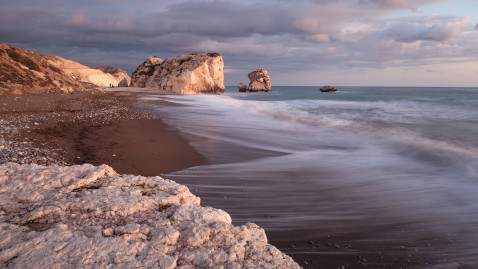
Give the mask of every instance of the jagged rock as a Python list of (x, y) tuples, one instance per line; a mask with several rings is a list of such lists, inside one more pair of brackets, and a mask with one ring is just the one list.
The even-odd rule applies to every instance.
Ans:
[(33, 264), (37, 268), (107, 268), (111, 267), (132, 268), (300, 268), (292, 259), (267, 243), (266, 232), (253, 223), (236, 227), (232, 225), (230, 216), (222, 210), (199, 206), (200, 199), (192, 194), (187, 187), (159, 177), (145, 177), (129, 175), (119, 175), (106, 165), (96, 167), (88, 164), (65, 167), (55, 166), (23, 165), (8, 163), (0, 165), (0, 268), (30, 268)]
[[(271, 85), (270, 78), (267, 71), (263, 68), (260, 68), (255, 71), (248, 73), (248, 77), (250, 81), (249, 85), (246, 90), (252, 92), (263, 91), (267, 92), (272, 90)], [(245, 85), (242, 81), (239, 85)], [(244, 91), (244, 88), (242, 88), (242, 91)], [(241, 91), (241, 87), (239, 90)]]
[(163, 61), (163, 60), (156, 56), (153, 56), (149, 57), (133, 71), (131, 79), (131, 83), (130, 86), (135, 87), (145, 88), (146, 86), (147, 81), (153, 74), (156, 66), (160, 65)]
[(335, 87), (331, 86), (324, 86), (320, 88), (320, 91), (323, 92), (334, 92), (338, 90)]
[(247, 85), (241, 82), (238, 84), (238, 88), (239, 92), (246, 92), (248, 88), (247, 89)]
[(220, 93), (224, 92), (225, 88), (224, 83), (224, 63), (221, 55), (217, 53), (210, 53), (206, 54), (197, 54), (183, 55), (167, 59), (163, 61), (156, 57), (151, 57), (147, 59), (133, 72), (131, 85), (135, 87), (150, 88), (155, 88), (162, 92), (176, 94)]
[(98, 69), (93, 69), (73, 61), (50, 55), (41, 55), (25, 49), (20, 49), (8, 44), (0, 44), (0, 91), (11, 93), (16, 90), (20, 90), (24, 93), (41, 93), (50, 92), (55, 93), (67, 91), (71, 92), (88, 89), (94, 89), (98, 87), (105, 87), (111, 84), (115, 86), (120, 82), (115, 76), (106, 73)]

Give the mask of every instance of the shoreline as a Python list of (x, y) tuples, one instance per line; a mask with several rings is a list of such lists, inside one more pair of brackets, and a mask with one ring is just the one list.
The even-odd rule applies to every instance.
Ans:
[(0, 95), (0, 125), (4, 126), (0, 132), (0, 164), (6, 162), (67, 165), (90, 163), (95, 165), (107, 164), (121, 174), (133, 174), (145, 176), (155, 176), (196, 166), (206, 164), (207, 160), (192, 147), (187, 139), (162, 121), (157, 114), (149, 113), (148, 108), (138, 99), (148, 93), (117, 91), (103, 92), (79, 92), (71, 95), (49, 94), (37, 94), (17, 96), (9, 95)]
[[(31, 206), (39, 206), (40, 218), (26, 223), (11, 223), (8, 216), (1, 224), (17, 239), (2, 247), (8, 251), (30, 239), (20, 234), (26, 230), (43, 240), (46, 246), (39, 246), (38, 253), (45, 257), (61, 255), (45, 253), (63, 238), (49, 240), (44, 238), (57, 238), (47, 235), (58, 228), (74, 234), (75, 238), (84, 238), (83, 232), (98, 243), (85, 248), (92, 250), (99, 246), (104, 251), (102, 244), (114, 245), (117, 249), (113, 253), (121, 253), (123, 241), (112, 244), (107, 242), (118, 237), (128, 244), (132, 241), (139, 240), (144, 244), (164, 244), (165, 258), (158, 263), (184, 264), (197, 262), (201, 264), (234, 263), (234, 257), (251, 267), (260, 267), (267, 264), (279, 268), (300, 268), (298, 264), (285, 254), (267, 243), (264, 230), (254, 224), (247, 224), (234, 227), (228, 214), (219, 209), (198, 206), (200, 199), (189, 192), (188, 187), (166, 179), (152, 177), (208, 163), (207, 159), (192, 147), (189, 140), (162, 121), (158, 114), (148, 108), (148, 101), (142, 102), (139, 98), (143, 94), (119, 92), (107, 93), (82, 92), (69, 95), (40, 94), (16, 96), (6, 95), (0, 97), (0, 165), (7, 170), (0, 171), (0, 178), (11, 183), (16, 182), (26, 188), (39, 188), (40, 193), (46, 189), (38, 185), (64, 180), (65, 172), (69, 170), (68, 180), (87, 187), (73, 189), (74, 194), (65, 197), (91, 196), (71, 202), (79, 205), (66, 207), (67, 211), (74, 207), (86, 206), (76, 214), (51, 215), (44, 208), (52, 207), (59, 208), (56, 195), (37, 196), (48, 198), (41, 202), (36, 200)], [(169, 187), (161, 186), (154, 188), (157, 184), (143, 183), (128, 185), (129, 180), (161, 180), (179, 187), (171, 188), (169, 196), (150, 197), (154, 191), (143, 190), (151, 187), (159, 193), (167, 191)], [(193, 260), (185, 249), (197, 250), (197, 243), (205, 239), (187, 231), (212, 229), (215, 235), (214, 239), (201, 243), (200, 253)], [(6, 191), (1, 198), (8, 207), (7, 212), (20, 211), (15, 206), (22, 206), (23, 200), (14, 197), (28, 195), (18, 190), (10, 197)], [(135, 203), (124, 203), (133, 209), (119, 210), (117, 202), (122, 199), (126, 201), (140, 199), (153, 200), (163, 206), (147, 209)], [(156, 233), (161, 237), (160, 229), (169, 229), (176, 232), (178, 239), (166, 242), (155, 240)], [(21, 253), (0, 262), (27, 264), (32, 262), (31, 256)], [(85, 249), (80, 240), (70, 238), (68, 243), (72, 242), (71, 253), (65, 256), (84, 255), (75, 249)], [(131, 259), (126, 256), (124, 264), (142, 268), (141, 261), (132, 265), (131, 261), (144, 259), (137, 254)], [(160, 214), (157, 226), (152, 220), (134, 212), (148, 210), (154, 219)], [(227, 247), (232, 238), (245, 245), (235, 254), (235, 248)], [(126, 182), (105, 186), (107, 181), (116, 182), (111, 176), (118, 177)], [(164, 228), (158, 227), (168, 222), (171, 215), (179, 220)], [(167, 245), (175, 245), (176, 241), (182, 247), (170, 253)], [(30, 182), (38, 173), (40, 168), (43, 181)], [(200, 260), (211, 255), (221, 255), (221, 262), (213, 259)], [(138, 189), (129, 194), (124, 193), (127, 188), (140, 189), (142, 195), (137, 196)], [(102, 209), (111, 205), (111, 211), (102, 216)], [(49, 264), (66, 262), (62, 259), (51, 259)], [(138, 232), (130, 228), (134, 226), (144, 227)], [(229, 259), (223, 258), (225, 251), (231, 252)], [(221, 226), (221, 234), (214, 230), (215, 225)], [(122, 194), (118, 196), (118, 191), (110, 191), (120, 186)], [(227, 238), (227, 242), (218, 242), (221, 237)], [(163, 100), (155, 103), (171, 105)], [(179, 217), (193, 215), (192, 219)], [(86, 222), (79, 225), (78, 218)], [(199, 237), (191, 241), (188, 236)], [(67, 229), (76, 225), (82, 228)], [(184, 198), (192, 196), (192, 202)], [(179, 227), (191, 227), (184, 231)], [(63, 189), (56, 192), (66, 194)], [(34, 262), (45, 263), (43, 259)], [(105, 192), (97, 196), (91, 194)], [(82, 178), (89, 173), (88, 179)], [(31, 173), (24, 179), (25, 173)], [(96, 208), (93, 214), (90, 208)]]

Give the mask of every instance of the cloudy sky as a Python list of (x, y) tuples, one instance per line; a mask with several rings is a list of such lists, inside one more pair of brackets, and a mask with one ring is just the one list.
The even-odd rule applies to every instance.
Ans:
[(416, 86), (467, 86), (478, 87), (478, 0), (228, 0), (139, 0), (135, 1), (119, 0), (0, 0), (0, 41), (45, 54), (52, 54), (75, 60), (89, 66), (114, 65), (130, 72), (148, 56), (156, 55), (164, 59), (176, 55), (189, 53), (220, 52), (225, 60), (226, 85), (234, 85), (247, 79), (246, 73), (262, 66), (269, 71), (273, 85), (325, 85)]

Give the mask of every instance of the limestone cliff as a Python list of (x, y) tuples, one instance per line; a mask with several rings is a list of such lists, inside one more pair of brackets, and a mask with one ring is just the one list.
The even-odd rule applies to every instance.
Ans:
[(131, 82), (131, 79), (129, 75), (123, 70), (115, 67), (109, 66), (100, 66), (100, 67), (95, 68), (100, 70), (106, 74), (110, 74), (115, 78), (117, 83), (111, 85), (114, 85), (112, 86), (124, 87), (128, 87)]
[(87, 85), (77, 80), (64, 72), (56, 66), (50, 63), (47, 58), (28, 50), (20, 49), (10, 45), (0, 44), (0, 92), (8, 92), (18, 94), (25, 92), (41, 93), (42, 92), (70, 92), (76, 90), (81, 90), (86, 89)]
[(25, 49), (20, 49), (8, 44), (0, 44), (0, 92), (14, 93), (19, 94), (26, 92), (32, 93), (61, 92), (63, 93), (109, 86), (110, 84), (116, 86), (125, 79), (128, 81), (130, 77), (123, 71), (119, 70), (115, 71), (118, 75), (108, 73), (98, 69), (93, 69), (73, 61), (50, 55), (41, 55)]
[(124, 74), (120, 77), (114, 75), (110, 73), (105, 72), (99, 68), (97, 69), (86, 66), (74, 61), (69, 60), (56, 56), (46, 55), (48, 56), (44, 56), (50, 64), (56, 67), (66, 74), (74, 78), (78, 81), (84, 83), (91, 84), (100, 87), (118, 86), (123, 79), (125, 74), (127, 77), (127, 73), (121, 70)]
[(229, 214), (221, 210), (199, 206), (200, 200), (189, 191), (187, 187), (159, 177), (145, 177), (129, 175), (118, 175), (108, 166), (77, 165), (69, 167), (7, 164), (0, 165), (0, 242), (0, 268), (7, 268), (63, 268), (247, 268), (300, 268), (292, 259), (267, 243), (266, 235), (263, 229), (252, 223), (233, 227)]
[(163, 61), (156, 57), (151, 57), (147, 59), (133, 72), (131, 85), (135, 87), (154, 88), (166, 93), (179, 94), (217, 93), (221, 93), (225, 91), (224, 81), (224, 63), (221, 55), (217, 53), (209, 53), (207, 54), (197, 54), (183, 55), (167, 59)]

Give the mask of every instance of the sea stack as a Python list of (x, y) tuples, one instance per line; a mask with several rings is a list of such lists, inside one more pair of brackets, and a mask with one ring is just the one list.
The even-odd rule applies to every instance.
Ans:
[(238, 85), (238, 88), (239, 92), (246, 92), (248, 88), (247, 85), (242, 82), (241, 81)]
[(197, 54), (183, 55), (167, 59), (163, 61), (157, 57), (151, 57), (145, 60), (132, 74), (131, 86), (145, 88), (155, 88), (162, 92), (173, 94), (181, 94), (188, 95), (202, 93), (222, 93), (225, 91), (224, 80), (224, 62), (222, 56), (218, 53), (209, 53), (207, 54)]
[(244, 91), (257, 92), (262, 91), (267, 92), (271, 91), (271, 83), (270, 78), (267, 71), (263, 68), (260, 68), (255, 71), (250, 72), (248, 75), (250, 82), (248, 87), (243, 83), (241, 82), (238, 86), (239, 92), (246, 92)]

